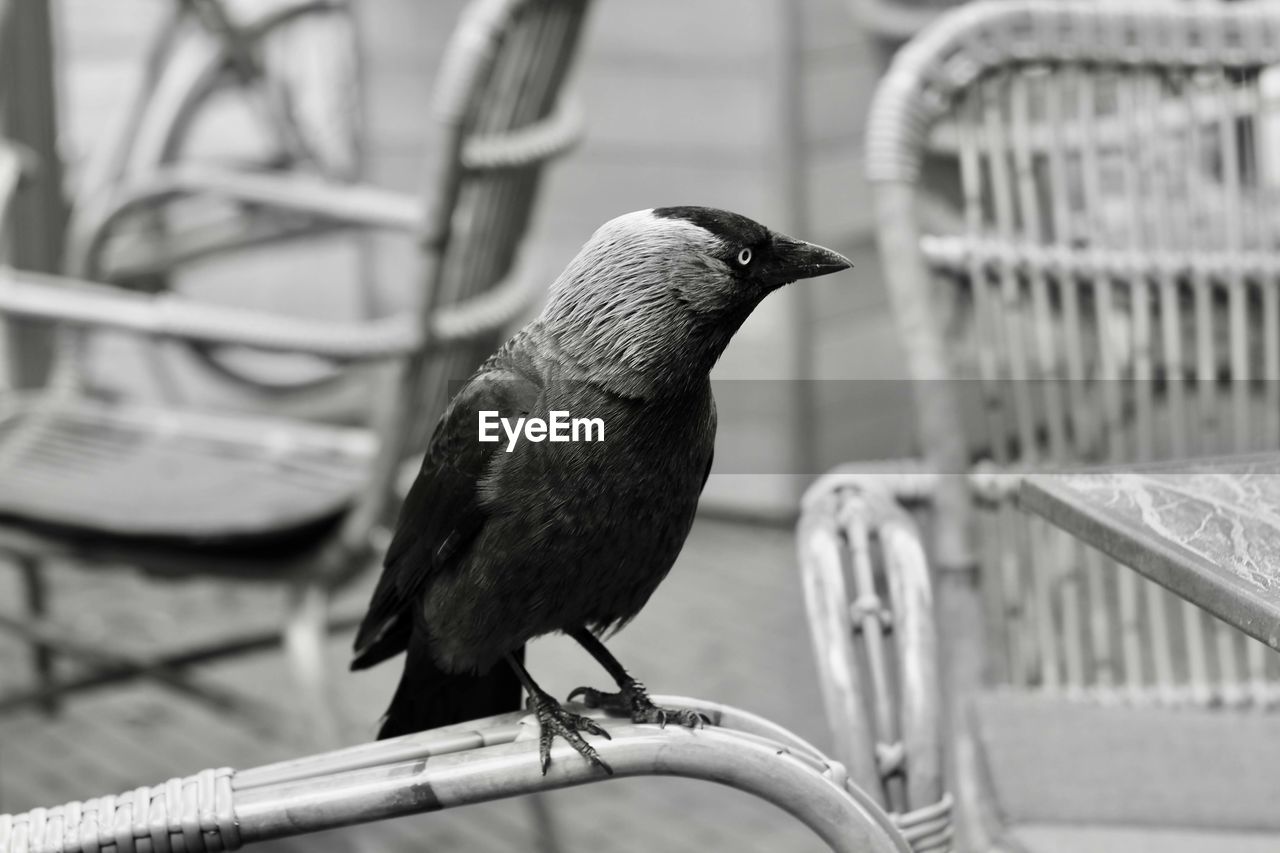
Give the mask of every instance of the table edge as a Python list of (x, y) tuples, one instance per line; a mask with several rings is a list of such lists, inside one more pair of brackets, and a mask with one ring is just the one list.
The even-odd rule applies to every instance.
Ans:
[[(1178, 550), (1161, 537), (1120, 527), (1101, 512), (1081, 506), (1069, 498), (1069, 488), (1055, 483), (1057, 477), (1088, 475), (1083, 471), (1068, 474), (1035, 474), (1024, 476), (1017, 493), (1018, 505), (1114, 559), (1183, 599), (1187, 600), (1273, 649), (1280, 650), (1280, 604), (1273, 605), (1240, 595), (1240, 586), (1224, 578), (1219, 569), (1195, 554)], [(1191, 572), (1184, 568), (1187, 563), (1194, 567)]]

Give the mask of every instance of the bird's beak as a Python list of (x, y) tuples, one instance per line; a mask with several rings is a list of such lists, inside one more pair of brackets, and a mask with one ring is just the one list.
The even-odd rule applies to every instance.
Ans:
[(818, 277), (848, 269), (854, 266), (848, 259), (836, 252), (821, 246), (778, 234), (773, 240), (773, 255), (769, 262), (768, 277), (775, 286), (780, 286), (800, 279)]

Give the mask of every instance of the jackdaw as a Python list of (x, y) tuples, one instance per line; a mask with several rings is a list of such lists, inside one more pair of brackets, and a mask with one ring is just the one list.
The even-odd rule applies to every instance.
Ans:
[[(608, 652), (598, 636), (633, 619), (666, 575), (685, 542), (712, 462), (717, 415), (708, 374), (737, 330), (766, 295), (788, 283), (850, 268), (849, 260), (828, 249), (774, 232), (746, 217), (718, 209), (687, 206), (643, 210), (618, 217), (599, 228), (555, 282), (544, 311), (491, 356), (456, 393), (436, 427), (420, 471), (406, 498), (378, 585), (355, 642), (353, 669), (363, 669), (407, 650), (403, 675), (378, 736), (384, 738), (518, 709), (523, 688), (539, 721), (542, 770), (547, 771), (552, 738), (558, 734), (605, 772), (612, 772), (580, 733), (608, 734), (592, 720), (565, 708), (537, 685), (524, 666), (524, 645), (534, 637), (558, 631), (571, 636), (602, 664), (619, 686), (615, 694), (581, 687), (569, 696), (640, 722), (701, 724), (693, 713), (654, 706), (642, 685)], [(509, 419), (549, 418), (552, 411), (603, 423), (603, 441), (556, 441), (533, 439), (480, 441), (481, 412)]]

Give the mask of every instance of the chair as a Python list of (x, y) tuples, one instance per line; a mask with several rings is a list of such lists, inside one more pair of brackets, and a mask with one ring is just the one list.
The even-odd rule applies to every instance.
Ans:
[[(968, 846), (1020, 850), (1264, 850), (1280, 844), (1276, 815), (1277, 655), (1016, 508), (1019, 473), (1049, 466), (1135, 462), (1225, 451), (1280, 448), (1280, 297), (1277, 279), (1275, 65), (1280, 62), (1280, 13), (1268, 6), (1113, 6), (1015, 0), (972, 4), (945, 16), (901, 51), (877, 92), (867, 131), (867, 168), (875, 193), (879, 244), (915, 395), (922, 460), (838, 469), (817, 482), (806, 498), (800, 545), (808, 604), (831, 725), (872, 773), (892, 768), (901, 742), (910, 786), (913, 748), (927, 768), (945, 761)], [(951, 151), (961, 203), (954, 231), (928, 231), (920, 225), (929, 190), (920, 179), (925, 146)], [(925, 639), (929, 579), (938, 586), (938, 632), (947, 653), (897, 635), (900, 626)], [(892, 625), (897, 657), (880, 664), (872, 639)], [(851, 655), (850, 605), (868, 654)], [(935, 706), (930, 677), (946, 677), (943, 708)], [(876, 583), (900, 590), (885, 606), (873, 598)], [(929, 534), (911, 539), (910, 510)], [(920, 549), (928, 553), (930, 572), (913, 563)]]
[(818, 483), (807, 492), (798, 532), (799, 561), (803, 569), (804, 592), (826, 714), (832, 726), (835, 758), (843, 763), (853, 781), (885, 808), (916, 852), (951, 850), (953, 797), (946, 791), (942, 762), (940, 685), (928, 568), (915, 521), (894, 498), (912, 494), (906, 482), (896, 494), (886, 490), (887, 470), (870, 476), (870, 489), (853, 489), (844, 477), (837, 484)]
[[(529, 302), (529, 275), (515, 258), (532, 213), (544, 165), (573, 145), (580, 119), (558, 96), (578, 40), (586, 0), (478, 0), (467, 9), (443, 61), (434, 102), (442, 131), (426, 202), (371, 186), (330, 183), (320, 178), (177, 165), (157, 170), (72, 235), (70, 278), (6, 269), (0, 271), (0, 313), (9, 318), (45, 321), (74, 331), (109, 330), (192, 344), (304, 353), (342, 365), (381, 363), (391, 369), (368, 428), (341, 427), (95, 396), (79, 380), (75, 348), (64, 348), (47, 388), (8, 395), (0, 402), (0, 550), (16, 559), (26, 581), (30, 618), (6, 609), (0, 627), (30, 641), (40, 682), (33, 693), (0, 699), (0, 707), (55, 699), (69, 692), (114, 680), (145, 676), (206, 699), (227, 698), (183, 671), (190, 663), (276, 644), (281, 638), (322, 736), (331, 740), (335, 726), (325, 688), (322, 646), (326, 630), (353, 625), (355, 618), (327, 619), (330, 593), (377, 559), (382, 544), (376, 534), (390, 508), (401, 462), (418, 451), (454, 377), (463, 376)], [(162, 202), (199, 194), (306, 215), (351, 229), (387, 228), (420, 235), (423, 294), (419, 310), (357, 323), (311, 321), (197, 304), (174, 295), (148, 295), (90, 283), (116, 226)], [(142, 656), (86, 640), (50, 618), (42, 562), (54, 556), (94, 565), (125, 564), (165, 578), (200, 576), (283, 585), (291, 591), (281, 633), (231, 637), (216, 646)], [(54, 672), (53, 657), (66, 655), (96, 664), (87, 674), (62, 681)]]
[[(145, 44), (139, 84), (128, 94), (117, 133), (94, 139), (75, 185), (70, 231), (83, 237), (158, 169), (195, 161), (351, 181), (359, 171), (364, 130), (358, 25), (354, 8), (345, 0), (295, 0), (247, 6), (219, 0), (168, 0), (156, 8), (161, 17)], [(376, 316), (377, 289), (368, 273), (375, 263), (369, 235), (337, 234), (343, 223), (189, 192), (134, 214), (111, 229), (110, 239), (96, 260), (93, 278), (127, 289), (155, 292), (186, 286), (218, 270), (218, 261), (229, 257), (234, 265), (226, 278), (246, 277), (244, 257), (265, 246), (309, 259), (327, 248), (365, 274), (348, 274), (354, 320)], [(369, 404), (362, 373), (312, 359), (154, 341), (142, 347), (147, 377), (168, 403), (182, 404), (214, 385), (271, 412), (356, 423)]]

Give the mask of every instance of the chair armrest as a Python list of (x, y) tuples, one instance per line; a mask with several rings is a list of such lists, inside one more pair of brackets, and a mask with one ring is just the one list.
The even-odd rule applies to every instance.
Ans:
[[(825, 707), (836, 745), (836, 757), (848, 766), (852, 780), (864, 789), (878, 791), (887, 806), (905, 818), (929, 813), (928, 836), (950, 834), (950, 801), (945, 792), (942, 759), (944, 730), (936, 623), (929, 570), (919, 530), (891, 486), (909, 486), (908, 495), (917, 495), (926, 476), (906, 462), (840, 469), (820, 479), (806, 494), (798, 531), (798, 548), (806, 608)], [(888, 602), (881, 599), (878, 589), (888, 590)], [(896, 791), (896, 776), (906, 780)]]
[(91, 278), (102, 277), (102, 253), (118, 224), (132, 214), (190, 196), (208, 196), (293, 215), (302, 222), (322, 222), (331, 226), (393, 230), (412, 234), (418, 232), (425, 209), (420, 198), (366, 184), (343, 183), (309, 175), (257, 172), (203, 165), (184, 164), (156, 170), (143, 179), (119, 189), (98, 203), (83, 205), (76, 209), (68, 230), (66, 269), (73, 275)]
[[(232, 850), (261, 841), (530, 793), (608, 780), (565, 745), (554, 747), (551, 772), (542, 772), (535, 721), (522, 711), (237, 772), (228, 768), (214, 769), (123, 794), (0, 816), (0, 849), (42, 849), (48, 834), (80, 840), (83, 847), (110, 848), (139, 839), (158, 839), (165, 849), (195, 832), (208, 848)], [(911, 853), (911, 846), (886, 813), (864, 791), (834, 781), (824, 765), (789, 746), (732, 725), (741, 714), (726, 715), (727, 725), (695, 729), (637, 725), (582, 708), (612, 735), (592, 744), (612, 766), (615, 778), (649, 775), (675, 776), (717, 782), (755, 795), (791, 813), (840, 853)], [(150, 822), (133, 820), (138, 811), (151, 816)]]
[(176, 197), (198, 194), (313, 216), (356, 226), (413, 232), (419, 228), (423, 213), (423, 204), (418, 196), (389, 190), (369, 184), (338, 182), (310, 175), (247, 171), (203, 165), (182, 165), (161, 170), (145, 181), (128, 188), (114, 205), (113, 218), (128, 210)]
[[(422, 223), (425, 207), (420, 197), (367, 184), (334, 181), (310, 175), (247, 171), (213, 166), (185, 164), (162, 169), (144, 181), (125, 190), (111, 205), (79, 230), (86, 234), (100, 234), (118, 217), (138, 207), (188, 195), (204, 195), (311, 216), (355, 226), (416, 232)], [(544, 120), (503, 134), (474, 136), (466, 141), (460, 154), (465, 167), (474, 171), (521, 167), (548, 160), (566, 153), (581, 137), (583, 126), (582, 111), (571, 102), (559, 107)]]
[(519, 270), (492, 289), (469, 300), (438, 310), (428, 321), (425, 336), (417, 314), (407, 312), (371, 321), (350, 322), (303, 319), (199, 303), (169, 295), (146, 295), (76, 279), (0, 268), (0, 315), (125, 331), (153, 337), (172, 338), (207, 344), (239, 346), (268, 351), (309, 354), (347, 363), (401, 357), (425, 347), (435, 351), (457, 346), (506, 326), (527, 307), (531, 289)]
[(819, 477), (806, 491), (802, 499), (802, 506), (806, 508), (812, 503), (822, 501), (837, 488), (861, 489), (865, 488), (887, 493), (900, 502), (909, 505), (929, 502), (939, 482), (939, 474), (922, 459), (911, 458), (851, 463), (837, 467)]
[[(311, 217), (347, 226), (417, 233), (422, 225), (426, 206), (420, 197), (388, 190), (369, 184), (337, 182), (309, 175), (256, 172), (198, 164), (169, 166), (118, 192), (106, 204), (81, 210), (71, 229), (68, 254), (71, 272), (92, 277), (98, 273), (94, 263), (116, 223), (136, 210), (187, 196), (204, 195)], [(472, 172), (526, 167), (562, 156), (580, 140), (584, 124), (581, 110), (572, 102), (567, 102), (540, 121), (503, 133), (473, 136), (465, 141), (459, 154), (463, 168)]]

